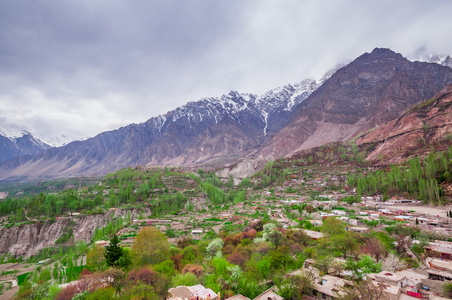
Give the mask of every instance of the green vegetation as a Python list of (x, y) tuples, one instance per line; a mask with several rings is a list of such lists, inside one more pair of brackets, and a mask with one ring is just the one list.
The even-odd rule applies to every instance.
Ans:
[[(241, 180), (240, 185), (234, 186), (234, 177), (220, 178), (213, 172), (208, 172), (200, 169), (194, 173), (172, 168), (129, 168), (112, 173), (79, 189), (73, 187), (50, 193), (43, 191), (25, 196), (8, 198), (0, 202), (0, 215), (5, 219), (1, 225), (5, 227), (34, 226), (38, 229), (58, 222), (62, 229), (54, 247), (45, 248), (27, 260), (33, 270), (17, 277), (21, 287), (17, 299), (137, 299), (163, 299), (171, 286), (201, 284), (227, 297), (240, 293), (250, 298), (255, 297), (273, 285), (280, 294), (288, 299), (301, 299), (302, 295), (312, 293), (312, 275), (302, 272), (292, 276), (287, 275), (302, 268), (305, 263), (313, 263), (321, 274), (339, 275), (346, 269), (356, 291), (366, 291), (365, 275), (388, 268), (417, 267), (418, 259), (407, 256), (407, 248), (421, 258), (424, 246), (429, 241), (443, 238), (415, 227), (406, 227), (399, 222), (382, 217), (375, 220), (362, 220), (359, 213), (364, 195), (408, 196), (439, 205), (448, 201), (441, 185), (451, 182), (452, 148), (443, 152), (432, 152), (424, 159), (412, 159), (404, 165), (379, 168), (371, 168), (364, 158), (373, 145), (358, 146), (352, 141), (348, 143), (337, 143), (305, 151), (290, 159), (280, 159), (267, 163), (262, 171)], [(102, 220), (93, 232), (90, 244), (75, 239), (80, 222), (86, 217)], [(351, 223), (347, 224), (332, 213), (344, 216), (344, 220), (360, 222), (359, 226), (367, 226), (370, 230), (366, 233), (353, 232)], [(59, 289), (58, 284), (72, 281), (82, 279), (82, 284), (76, 288)], [(325, 237), (313, 240), (302, 229), (309, 229)], [(13, 262), (23, 260), (9, 255), (3, 255), (0, 262)], [(190, 232), (196, 229), (202, 229), (202, 235)], [(109, 246), (101, 246), (109, 239)], [(413, 238), (421, 242), (412, 243)], [(17, 276), (9, 272), (6, 276)]]
[(383, 194), (389, 197), (396, 194), (400, 194), (434, 204), (444, 204), (448, 202), (441, 187), (442, 183), (452, 183), (452, 176), (450, 172), (452, 169), (452, 146), (447, 151), (439, 152), (432, 151), (422, 162), (419, 158), (414, 158), (409, 161), (406, 166), (392, 166), (388, 169), (384, 170), (378, 170), (374, 172), (370, 172), (366, 175), (362, 174), (350, 174), (347, 180), (348, 185), (357, 189), (357, 194), (362, 195), (370, 195)]

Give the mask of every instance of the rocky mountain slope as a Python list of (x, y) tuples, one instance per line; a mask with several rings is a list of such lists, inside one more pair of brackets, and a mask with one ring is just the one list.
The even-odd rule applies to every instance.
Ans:
[(34, 155), (38, 154), (47, 149), (51, 148), (51, 146), (36, 138), (26, 131), (22, 132), (14, 132), (6, 130), (0, 130), (0, 163), (14, 157), (25, 155)]
[(376, 128), (360, 136), (356, 141), (357, 145), (370, 144), (376, 145), (374, 150), (368, 154), (368, 159), (376, 163), (384, 164), (399, 163), (414, 154), (427, 154), (430, 150), (429, 145), (434, 145), (446, 147), (452, 143), (452, 83), (434, 95), (432, 99), (425, 101), (409, 110), (397, 119)]
[(219, 98), (206, 98), (187, 104), (164, 115), (153, 118), (144, 123), (131, 125), (112, 131), (102, 133), (95, 137), (84, 141), (73, 142), (63, 147), (49, 149), (38, 155), (15, 158), (0, 164), (0, 179), (29, 179), (55, 177), (84, 176), (102, 174), (129, 166), (149, 165), (195, 166), (209, 162), (218, 166), (227, 164), (231, 165), (245, 157), (240, 173), (251, 172), (267, 160), (331, 142), (342, 141), (399, 117), (404, 111), (426, 99), (431, 98), (435, 92), (452, 82), (452, 68), (432, 63), (412, 62), (388, 49), (376, 49), (370, 53), (366, 53), (344, 67), (329, 73), (321, 81), (307, 80), (295, 85), (289, 85), (272, 90), (261, 96), (232, 92)]
[(312, 80), (306, 80), (298, 84), (285, 86), (270, 91), (261, 96), (232, 92), (219, 98), (205, 98), (195, 102), (191, 102), (164, 115), (153, 118), (144, 123), (131, 125), (112, 131), (102, 133), (95, 137), (84, 141), (73, 142), (63, 147), (50, 149), (38, 155), (13, 159), (0, 165), (0, 179), (58, 177), (101, 174), (129, 166), (152, 164), (153, 165), (192, 165), (215, 159), (235, 159), (247, 151), (255, 148), (286, 125), (294, 108), (305, 99), (322, 83), (324, 79), (319, 82)]
[(266, 142), (263, 148), (256, 152), (254, 156), (267, 156), (278, 157), (291, 154), (301, 150), (319, 146), (330, 142), (343, 141), (349, 139), (359, 133), (364, 132), (376, 126), (390, 121), (400, 116), (404, 111), (421, 102), (432, 97), (437, 91), (452, 82), (452, 68), (431, 63), (411, 62), (402, 56), (388, 49), (381, 49), (377, 48), (370, 53), (365, 53), (348, 65), (340, 69), (309, 97), (294, 110), (292, 122), (275, 135), (272, 139)]
[(39, 250), (48, 247), (54, 247), (57, 239), (61, 237), (67, 227), (73, 229), (73, 238), (68, 243), (73, 243), (80, 240), (90, 243), (96, 229), (106, 225), (110, 221), (113, 216), (115, 218), (120, 217), (124, 218), (127, 213), (130, 213), (131, 218), (137, 218), (140, 213), (138, 210), (119, 210), (111, 211), (105, 214), (102, 214), (78, 217), (68, 217), (60, 218), (53, 222), (37, 223), (28, 225), (17, 226), (9, 228), (0, 228), (0, 253), (8, 253), (17, 257), (22, 256), (26, 258), (37, 254)]

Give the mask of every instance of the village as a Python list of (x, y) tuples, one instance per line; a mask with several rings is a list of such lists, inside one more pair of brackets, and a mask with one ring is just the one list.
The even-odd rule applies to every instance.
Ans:
[[(362, 299), (348, 297), (354, 291), (376, 293), (374, 299), (443, 299), (445, 285), (452, 280), (452, 207), (433, 205), (401, 195), (361, 195), (357, 188), (347, 184), (348, 177), (355, 172), (372, 173), (372, 168), (360, 168), (349, 164), (338, 166), (308, 165), (294, 165), (280, 171), (276, 169), (247, 178), (235, 185), (230, 184), (232, 178), (219, 178), (213, 175), (187, 173), (181, 170), (153, 170), (140, 169), (121, 171), (90, 188), (80, 186), (77, 193), (84, 203), (103, 197), (102, 204), (94, 209), (110, 217), (109, 225), (97, 229), (93, 236), (93, 247), (79, 256), (74, 256), (77, 261), (73, 265), (80, 268), (91, 265), (90, 256), (95, 249), (106, 249), (110, 244), (110, 232), (119, 237), (119, 246), (134, 251), (137, 236), (145, 229), (154, 228), (171, 244), (169, 260), (183, 276), (193, 271), (196, 276), (195, 285), (173, 285), (180, 281), (174, 281), (165, 292), (167, 299), (177, 300), (194, 299), (227, 299), (240, 300), (297, 299), (294, 295), (303, 295), (303, 299)], [(19, 291), (18, 279), (56, 265), (54, 259), (47, 258), (35, 263), (11, 263), (2, 265), (3, 275), (0, 281), (5, 296)], [(269, 260), (270, 271), (259, 271), (259, 276), (253, 279), (255, 288), (245, 292), (246, 281), (244, 273), (252, 259)], [(70, 211), (55, 219), (71, 226), (91, 216), (86, 210)], [(240, 267), (239, 286), (229, 281), (232, 273), (219, 274), (214, 261), (220, 259), (231, 268)], [(71, 281), (65, 276), (72, 265), (60, 264), (59, 269), (61, 288), (65, 289), (86, 281), (90, 276)], [(121, 204), (115, 196), (123, 194), (127, 188), (129, 203)], [(133, 176), (131, 188), (121, 182), (120, 176)], [(197, 254), (185, 263), (178, 261), (193, 251)], [(90, 272), (100, 272), (104, 267), (96, 267)], [(222, 189), (232, 195), (227, 202), (225, 194)], [(150, 179), (150, 184), (143, 190), (143, 183)], [(9, 219), (4, 222), (8, 226), (15, 224)], [(219, 193), (223, 200), (217, 201), (215, 193)], [(197, 266), (198, 271), (189, 270), (189, 266)], [(279, 280), (273, 277), (271, 272), (277, 272)], [(271, 181), (271, 171), (277, 174)], [(140, 174), (146, 174), (148, 179), (142, 179)], [(277, 259), (278, 255), (286, 256), (283, 260)], [(216, 276), (214, 281), (207, 281), (211, 276)]]
[[(384, 270), (378, 273), (370, 273), (366, 276), (381, 292), (379, 299), (386, 299), (390, 300), (420, 298), (431, 299), (447, 299), (441, 297), (444, 283), (452, 280), (452, 219), (450, 215), (450, 207), (433, 207), (425, 205), (421, 201), (395, 197), (382, 201), (383, 196), (363, 197), (359, 203), (347, 204), (340, 199), (354, 195), (354, 191), (348, 194), (338, 192), (324, 193), (314, 197), (300, 196), (295, 192), (285, 192), (302, 182), (293, 178), (281, 188), (254, 193), (250, 188), (248, 197), (252, 200), (201, 213), (191, 212), (181, 216), (167, 216), (161, 219), (134, 219), (129, 227), (120, 230), (117, 234), (122, 237), (121, 245), (129, 247), (133, 244), (133, 237), (143, 226), (155, 226), (163, 233), (172, 232), (178, 237), (168, 237), (168, 241), (176, 245), (178, 240), (187, 236), (198, 241), (210, 233), (217, 235), (228, 225), (241, 225), (245, 222), (250, 223), (260, 221), (263, 216), (280, 228), (300, 230), (315, 242), (328, 237), (320, 229), (325, 218), (335, 218), (343, 222), (347, 231), (358, 233), (369, 233), (374, 230), (384, 230), (386, 222), (401, 224), (405, 227), (411, 227), (434, 234), (443, 239), (422, 244), (423, 252), (420, 256), (410, 250), (411, 245), (406, 246), (405, 252), (420, 266), (415, 268)], [(322, 273), (316, 267), (316, 260), (307, 259), (302, 268), (287, 275), (288, 277), (306, 273), (314, 283), (310, 296), (317, 299), (338, 299), (343, 293), (344, 287), (352, 287), (353, 274), (349, 271), (328, 270)], [(168, 299), (176, 300), (195, 299), (219, 299), (244, 300), (249, 298), (240, 294), (226, 298), (201, 285), (173, 287), (168, 292)], [(275, 286), (253, 299), (284, 299), (277, 294)], [(326, 181), (318, 178), (307, 182), (311, 189), (326, 186)], [(306, 220), (311, 224), (310, 229), (300, 229), (301, 220)], [(345, 268), (346, 260), (334, 257), (334, 262)], [(108, 245), (108, 241), (97, 241), (96, 244)], [(301, 214), (297, 208), (302, 206), (306, 208)], [(413, 245), (421, 241), (412, 240)]]

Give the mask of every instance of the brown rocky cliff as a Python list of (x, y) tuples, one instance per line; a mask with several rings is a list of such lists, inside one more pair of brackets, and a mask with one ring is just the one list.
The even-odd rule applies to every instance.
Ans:
[[(53, 247), (57, 246), (55, 243), (57, 239), (61, 237), (65, 228), (70, 227), (73, 229), (73, 241), (77, 241), (81, 240), (90, 243), (97, 228), (107, 225), (112, 217), (124, 217), (128, 210), (116, 210), (104, 214), (67, 218), (61, 218), (52, 223), (49, 222), (44, 224), (37, 223), (28, 225), (17, 226), (9, 228), (0, 228), (0, 254), (8, 253), (15, 256), (22, 256), (26, 258), (36, 254), (42, 249), (48, 247)], [(131, 218), (137, 218), (140, 212), (136, 210), (131, 210)], [(76, 222), (71, 225), (71, 221)]]
[(434, 144), (440, 147), (446, 147), (452, 143), (452, 83), (434, 95), (433, 98), (418, 105), (409, 110), (400, 117), (386, 124), (382, 125), (367, 133), (359, 137), (356, 141), (358, 145), (367, 144), (375, 144), (375, 149), (370, 153), (368, 153), (368, 159), (381, 164), (399, 163), (413, 155), (420, 155), (427, 154), (430, 150), (429, 146)]
[(339, 70), (294, 110), (292, 122), (284, 128), (270, 140), (255, 155), (278, 157), (288, 155), (301, 150), (323, 145), (332, 142), (348, 140), (360, 132), (366, 131), (376, 126), (392, 120), (411, 107), (433, 96), (435, 92), (452, 82), (452, 68), (429, 63), (411, 62), (389, 49), (376, 49), (370, 53), (366, 53), (345, 67)]

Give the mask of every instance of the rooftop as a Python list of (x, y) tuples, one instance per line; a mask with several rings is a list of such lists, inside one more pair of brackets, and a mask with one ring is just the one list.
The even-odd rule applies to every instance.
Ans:
[(193, 286), (180, 286), (168, 289), (168, 293), (171, 294), (171, 299), (190, 299), (191, 296), (199, 296), (199, 298), (203, 299), (207, 299), (208, 297), (211, 299), (217, 299), (218, 295), (212, 290), (209, 288), (205, 288), (203, 285), (200, 284)]
[(284, 300), (283, 298), (275, 293), (274, 292), (275, 286), (274, 286), (269, 289), (265, 291), (261, 294), (255, 298), (253, 299), (256, 300), (268, 300), (269, 298), (273, 300)]
[(326, 275), (321, 278), (323, 284), (315, 284), (315, 289), (320, 292), (333, 297), (337, 297), (337, 294), (341, 292), (343, 287), (347, 284), (351, 284), (350, 282), (338, 277), (333, 276), (329, 275)]
[(310, 237), (314, 239), (319, 239), (325, 236), (326, 235), (320, 232), (309, 230), (307, 230), (303, 229), (304, 233)]
[(231, 297), (224, 299), (227, 300), (249, 300), (251, 299), (247, 297), (240, 294), (236, 295), (235, 295)]

